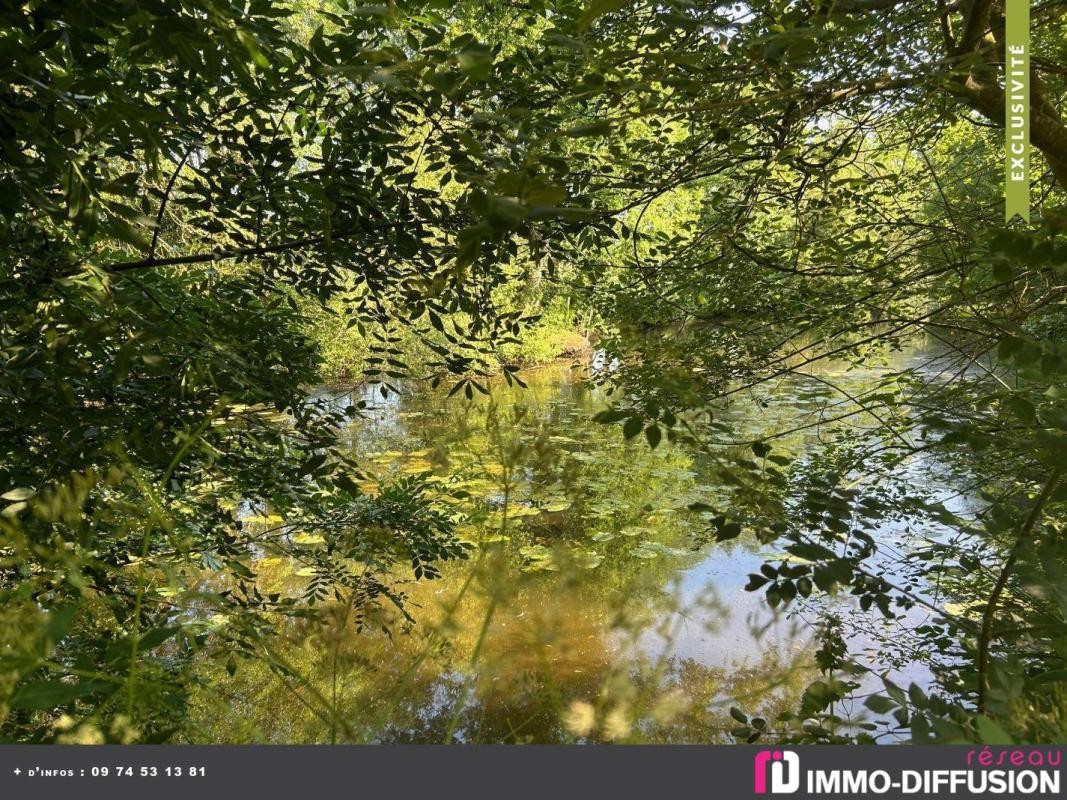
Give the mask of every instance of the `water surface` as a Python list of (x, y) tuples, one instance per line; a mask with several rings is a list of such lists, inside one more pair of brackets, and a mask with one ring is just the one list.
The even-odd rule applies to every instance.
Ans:
[[(447, 398), (444, 390), (390, 394), (322, 390), (339, 405), (367, 401), (369, 414), (346, 430), (346, 445), (371, 475), (364, 488), (413, 475), (429, 481), (474, 547), (471, 560), (446, 564), (440, 579), (403, 584), (414, 625), (386, 604), (359, 610), (359, 632), (355, 613), (335, 611), (325, 624), (294, 625), (278, 650), (288, 672), (242, 664), (237, 685), (204, 692), (195, 709), (192, 738), (285, 742), (408, 742), (731, 741), (731, 705), (768, 718), (799, 708), (801, 691), (818, 676), (813, 657), (815, 627), (830, 609), (849, 617), (848, 598), (776, 611), (743, 586), (772, 551), (747, 532), (729, 542), (708, 544), (707, 519), (686, 509), (693, 501), (712, 502), (729, 495), (707, 458), (665, 442), (652, 451), (643, 439), (625, 442), (618, 426), (597, 425), (590, 419), (608, 400), (580, 371), (563, 365), (525, 373), (526, 390), (495, 380), (489, 397)], [(740, 396), (722, 415), (742, 434), (795, 428), (798, 419), (815, 421), (775, 444), (798, 458), (824, 444), (828, 426), (816, 424), (839, 400), (825, 384), (798, 380), (780, 384), (770, 405)], [(905, 656), (895, 664), (877, 663), (892, 632), (875, 621), (849, 630), (853, 646), (902, 683), (930, 680), (921, 664)], [(270, 558), (259, 567), (266, 580), (284, 588), (300, 585), (300, 566)], [(877, 381), (879, 372), (849, 372), (842, 366), (833, 375), (857, 392)], [(863, 719), (862, 705), (849, 703), (837, 713)]]

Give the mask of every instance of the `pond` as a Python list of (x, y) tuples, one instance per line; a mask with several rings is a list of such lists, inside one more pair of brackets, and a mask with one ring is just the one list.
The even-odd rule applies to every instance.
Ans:
[[(829, 611), (849, 617), (849, 598), (795, 604), (786, 611), (770, 609), (760, 592), (745, 592), (745, 583), (773, 551), (746, 532), (729, 542), (708, 543), (707, 520), (686, 508), (695, 501), (712, 502), (726, 491), (707, 457), (664, 442), (653, 451), (642, 437), (626, 442), (618, 425), (598, 425), (591, 419), (609, 400), (578, 367), (558, 366), (523, 372), (527, 389), (491, 381), (489, 397), (447, 397), (444, 389), (401, 394), (320, 392), (343, 406), (363, 398), (370, 412), (346, 431), (346, 447), (376, 477), (420, 476), (439, 489), (474, 548), (469, 561), (448, 562), (440, 579), (403, 584), (413, 624), (387, 605), (363, 610), (360, 633), (346, 610), (326, 625), (293, 625), (277, 648), (281, 670), (243, 662), (236, 680), (209, 683), (194, 701), (187, 740), (242, 742), (728, 742), (738, 724), (730, 715), (731, 705), (767, 719), (799, 707), (802, 690), (816, 677), (813, 632)], [(798, 457), (824, 443), (824, 425), (797, 426), (797, 420), (819, 420), (838, 399), (822, 380), (779, 383), (771, 403), (739, 396), (721, 416), (742, 433), (801, 427), (775, 444)], [(920, 656), (892, 650), (896, 628), (864, 622), (849, 630), (851, 647), (902, 684), (931, 681)], [(920, 356), (905, 353), (879, 373), (830, 366), (824, 374), (858, 392)], [(259, 564), (261, 576), (280, 587), (300, 585), (300, 566), (274, 557)], [(945, 477), (938, 464), (912, 465), (931, 487)], [(837, 713), (863, 720), (862, 702), (845, 703)], [(945, 486), (942, 493), (960, 508), (973, 501)]]

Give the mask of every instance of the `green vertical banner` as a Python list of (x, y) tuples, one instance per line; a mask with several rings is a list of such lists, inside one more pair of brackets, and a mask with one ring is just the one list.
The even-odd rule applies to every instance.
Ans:
[(1019, 215), (1025, 223), (1030, 221), (1030, 156), (1029, 152), (1030, 102), (1030, 22), (1030, 0), (1005, 0), (1005, 221), (1010, 222)]

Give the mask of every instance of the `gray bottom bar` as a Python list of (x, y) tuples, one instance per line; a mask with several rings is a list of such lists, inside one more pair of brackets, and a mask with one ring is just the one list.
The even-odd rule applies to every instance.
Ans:
[(1013, 747), (949, 746), (846, 747), (670, 746), (258, 746), (54, 746), (0, 745), (0, 800), (130, 798), (160, 800), (195, 797), (301, 798), (311, 793), (331, 792), (346, 798), (444, 798), (531, 800), (587, 797), (608, 800), (646, 800), (668, 796), (703, 798), (812, 797), (871, 798), (984, 797), (1012, 798), (1060, 796), (1062, 750), (1059, 746)]

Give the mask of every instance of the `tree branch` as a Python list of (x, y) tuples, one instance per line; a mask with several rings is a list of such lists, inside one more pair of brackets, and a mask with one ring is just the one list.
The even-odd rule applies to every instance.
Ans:
[[(269, 245), (242, 247), (197, 254), (164, 258), (147, 257), (139, 260), (113, 263), (102, 267), (105, 271), (115, 273), (159, 267), (215, 262), (239, 258), (276, 254), (324, 244), (328, 238), (324, 235), (310, 236)], [(334, 233), (329, 237), (331, 241), (344, 240), (358, 234), (378, 231), (397, 226), (402, 223), (390, 222), (368, 228), (353, 229), (339, 233)]]
[[(1067, 190), (1067, 129), (1060, 120), (1043, 112), (1043, 106), (1039, 105), (1031, 114), (1030, 125), (1030, 142), (1044, 153), (1060, 187)], [(959, 85), (965, 98), (970, 106), (984, 115), (999, 127), (1003, 126), (1005, 91), (995, 84), (979, 81), (973, 74), (959, 80)]]
[(993, 0), (971, 0), (969, 11), (965, 15), (964, 27), (960, 37), (958, 52), (964, 53), (976, 50), (990, 28), (990, 21), (993, 4)]
[(1037, 498), (1002, 568), (984, 611), (978, 642), (978, 690), (976, 707), (979, 713), (984, 713), (988, 689), (988, 672), (990, 648), (992, 640), (992, 625), (999, 600), (1024, 546), (1030, 539), (1035, 526), (1045, 505), (1059, 481), (1061, 476), (1061, 469), (1057, 467)]
[(832, 7), (836, 10), (848, 12), (857, 11), (879, 11), (892, 9), (906, 0), (837, 0), (837, 2), (832, 3)]
[(148, 259), (154, 257), (162, 225), (162, 221), (169, 198), (178, 177), (185, 164), (193, 151), (195, 144), (191, 143), (185, 150), (182, 157), (172, 172), (162, 195), (155, 222), (155, 226), (150, 245)]

